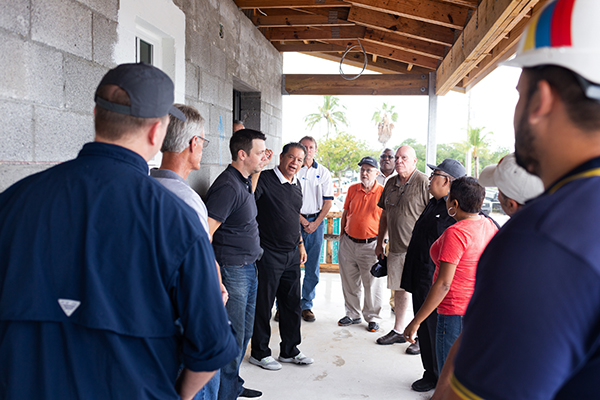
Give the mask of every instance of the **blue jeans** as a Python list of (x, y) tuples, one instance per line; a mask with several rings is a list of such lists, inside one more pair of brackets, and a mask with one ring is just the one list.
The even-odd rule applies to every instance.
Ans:
[(218, 370), (211, 380), (195, 395), (194, 400), (217, 400), (218, 393), (220, 384), (220, 370)]
[(437, 317), (436, 340), (436, 354), (438, 367), (438, 371), (441, 371), (451, 347), (458, 337), (462, 330), (463, 324), (463, 315), (450, 315), (438, 314)]
[[(301, 309), (304, 310), (313, 308), (313, 302), (316, 292), (316, 287), (319, 281), (320, 254), (324, 235), (324, 224), (322, 221), (318, 228), (313, 233), (309, 234), (302, 229), (302, 235), (307, 255), (307, 260), (304, 265), (305, 272), (302, 287)], [(308, 218), (308, 221), (314, 221), (316, 217)]]
[(242, 391), (244, 381), (239, 375), (240, 365), (253, 332), (258, 281), (256, 263), (242, 265), (221, 265), (222, 281), (229, 294), (229, 298), (226, 304), (226, 308), (230, 322), (233, 328), (236, 341), (241, 351), (236, 358), (221, 369), (219, 395), (219, 400), (235, 400)]

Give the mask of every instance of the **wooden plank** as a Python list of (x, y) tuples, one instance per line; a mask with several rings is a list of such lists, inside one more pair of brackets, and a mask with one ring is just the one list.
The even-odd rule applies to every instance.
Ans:
[(326, 95), (428, 95), (428, 76), (425, 74), (363, 75), (352, 81), (346, 80), (339, 75), (333, 75), (285, 74), (284, 79), (285, 89), (288, 94)]
[(319, 40), (336, 39), (350, 39), (363, 38), (364, 36), (365, 28), (356, 26), (354, 27), (340, 27), (338, 31), (334, 34), (331, 29), (320, 29), (308, 27), (300, 28), (266, 28), (265, 35), (266, 38), (271, 41)]
[(351, 4), (377, 11), (383, 12), (421, 21), (454, 29), (462, 30), (467, 21), (468, 13), (468, 8), (449, 3), (432, 0), (348, 0)]
[(266, 16), (258, 15), (252, 19), (254, 24), (260, 27), (269, 27), (273, 28), (280, 27), (294, 27), (315, 26), (320, 27), (343, 26), (355, 26), (355, 24), (346, 20), (338, 19), (332, 22), (327, 16), (317, 15), (300, 15), (278, 16)]
[(351, 7), (347, 20), (357, 24), (376, 29), (383, 30), (387, 32), (443, 45), (450, 46), (454, 43), (455, 35), (452, 29), (406, 18), (381, 12), (368, 10), (357, 7)]
[(466, 7), (473, 9), (476, 9), (479, 2), (478, 0), (440, 0), (442, 1)]
[[(368, 54), (375, 55), (398, 61), (417, 65), (431, 70), (435, 70), (439, 64), (440, 61), (434, 58), (386, 46), (382, 44), (364, 41), (361, 41), (362, 46)], [(344, 46), (358, 44), (358, 40), (351, 40), (327, 39), (326, 42), (331, 43), (343, 43)]]
[(237, 6), (242, 9), (247, 9), (258, 8), (262, 9), (275, 8), (308, 7), (349, 7), (347, 2), (339, 0), (321, 0), (317, 1), (313, 0), (287, 0), (283, 1), (277, 0), (234, 0)]
[(320, 265), (320, 272), (331, 273), (339, 273), (339, 264), (327, 263), (323, 263), (321, 264)]
[(303, 52), (307, 53), (316, 52), (344, 52), (346, 48), (343, 46), (336, 44), (330, 44), (312, 41), (306, 41), (309, 43), (305, 44), (298, 41), (290, 41), (285, 43), (277, 42), (272, 42), (273, 46), (280, 52)]
[(327, 233), (325, 234), (324, 235), (324, 240), (335, 241), (339, 241), (340, 239), (340, 235), (338, 234), (331, 234)]
[(477, 11), (473, 16), (437, 70), (437, 83), (436, 94), (443, 95), (459, 83), (505, 36), (509, 32), (517, 25), (538, 2), (538, 0), (482, 0)]
[(364, 40), (369, 42), (383, 44), (387, 46), (434, 58), (440, 60), (442, 60), (445, 54), (446, 47), (441, 45), (412, 38), (410, 39), (404, 36), (398, 35), (394, 33), (389, 33), (385, 31), (370, 29), (366, 29), (365, 33)]
[[(379, 56), (374, 60), (368, 57), (367, 70), (377, 72), (384, 74), (391, 74), (400, 73), (398, 74), (415, 73), (426, 74), (430, 72), (430, 70), (420, 67), (413, 67), (411, 71), (408, 64), (394, 60), (387, 59)], [(350, 65), (355, 67), (362, 68), (364, 64), (364, 56), (362, 52), (349, 52), (344, 59), (344, 65)], [(319, 52), (313, 52), (311, 53), (303, 53), (305, 54), (339, 63), (343, 53)]]

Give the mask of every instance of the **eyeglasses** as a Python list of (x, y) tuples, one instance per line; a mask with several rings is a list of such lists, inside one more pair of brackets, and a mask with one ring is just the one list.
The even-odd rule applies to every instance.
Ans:
[(435, 171), (431, 173), (430, 178), (433, 178), (435, 176), (439, 176), (449, 178), (449, 176), (443, 174), (437, 173)]
[(385, 160), (388, 159), (394, 159), (395, 157), (396, 156), (385, 155), (381, 155), (380, 158), (381, 159)]
[(195, 136), (203, 141), (203, 148), (205, 148), (209, 146), (210, 140), (204, 137), (197, 135), (196, 135), (191, 138), (189, 143), (191, 144), (194, 138)]

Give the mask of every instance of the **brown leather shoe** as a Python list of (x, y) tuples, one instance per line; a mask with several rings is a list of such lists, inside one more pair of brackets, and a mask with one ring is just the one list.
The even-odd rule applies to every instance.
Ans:
[(314, 313), (309, 309), (305, 309), (307, 310), (302, 310), (302, 318), (307, 322), (314, 322), (316, 319)]
[(384, 345), (390, 345), (396, 343), (405, 343), (406, 341), (402, 334), (398, 333), (393, 330), (392, 329), (389, 333), (381, 337), (376, 340), (377, 344)]

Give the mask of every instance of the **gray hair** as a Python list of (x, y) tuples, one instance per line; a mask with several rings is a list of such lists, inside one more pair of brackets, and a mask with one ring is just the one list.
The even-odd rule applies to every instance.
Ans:
[(164, 141), (161, 148), (161, 152), (169, 152), (180, 153), (186, 148), (193, 137), (203, 131), (205, 121), (196, 108), (181, 104), (174, 104), (175, 107), (182, 111), (186, 118), (185, 123), (176, 118), (171, 118)]

